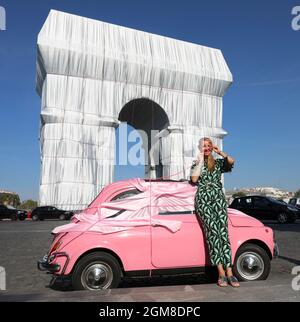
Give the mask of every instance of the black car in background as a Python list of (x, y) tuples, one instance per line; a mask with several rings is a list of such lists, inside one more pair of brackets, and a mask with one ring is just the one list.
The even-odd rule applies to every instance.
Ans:
[(34, 209), (31, 214), (31, 217), (33, 221), (48, 219), (68, 220), (72, 217), (74, 213), (72, 211), (68, 211), (62, 210), (52, 206), (41, 206)]
[(25, 211), (16, 209), (12, 207), (0, 204), (0, 220), (4, 219), (19, 220), (25, 220), (27, 217), (27, 212)]
[(281, 223), (294, 223), (298, 216), (297, 215), (298, 211), (295, 207), (284, 202), (278, 200), (271, 197), (261, 196), (247, 196), (235, 198), (229, 207), (239, 210), (247, 214), (260, 220), (269, 219), (274, 219)]

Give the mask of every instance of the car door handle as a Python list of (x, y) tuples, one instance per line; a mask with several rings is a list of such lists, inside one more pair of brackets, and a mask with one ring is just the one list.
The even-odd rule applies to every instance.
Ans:
[(158, 223), (152, 223), (151, 226), (154, 227), (159, 227), (162, 226)]

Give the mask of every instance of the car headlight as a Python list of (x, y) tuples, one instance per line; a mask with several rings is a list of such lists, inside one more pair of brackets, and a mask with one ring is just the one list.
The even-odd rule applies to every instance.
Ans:
[(62, 243), (61, 239), (60, 241), (59, 239), (52, 247), (50, 251), (50, 253), (52, 253), (56, 251), (61, 247)]

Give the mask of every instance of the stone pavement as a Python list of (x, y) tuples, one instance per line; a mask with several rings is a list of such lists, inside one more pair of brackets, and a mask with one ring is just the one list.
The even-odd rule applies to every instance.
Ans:
[(15, 293), (10, 291), (0, 293), (0, 301), (45, 301), (66, 302), (70, 301), (91, 302), (181, 302), (239, 301), (271, 301), (269, 302), (277, 301), (300, 302), (300, 291), (294, 291), (291, 286), (291, 276), (282, 276), (279, 278), (272, 277), (265, 281), (261, 281), (248, 283), (241, 283), (241, 287), (237, 289), (232, 287), (220, 288), (214, 284), (177, 285), (165, 286), (143, 287), (125, 288), (108, 290), (96, 292), (86, 291), (77, 291), (61, 292), (53, 291), (49, 292), (45, 291), (35, 292), (19, 292)]
[(274, 223), (268, 223), (275, 231), (280, 250), (280, 257), (272, 262), (272, 269), (269, 278), (265, 281), (242, 283), (240, 288), (234, 290), (232, 287), (220, 288), (203, 277), (194, 275), (149, 279), (142, 278), (138, 279), (125, 279), (118, 289), (107, 290), (98, 292), (82, 291), (78, 292), (53, 289), (49, 288), (50, 276), (37, 270), (36, 261), (41, 258), (48, 248), (51, 240), (50, 230), (61, 223), (55, 221), (43, 222), (0, 222), (0, 266), (5, 267), (7, 274), (7, 291), (0, 291), (0, 301), (58, 301), (125, 302), (186, 302), (233, 301), (283, 301), (300, 302), (300, 291), (293, 290), (292, 281), (296, 276), (291, 274), (293, 267), (300, 266), (300, 229), (299, 220), (296, 224), (282, 225)]

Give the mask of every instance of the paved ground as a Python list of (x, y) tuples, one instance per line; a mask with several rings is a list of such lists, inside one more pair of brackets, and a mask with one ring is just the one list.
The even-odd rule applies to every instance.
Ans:
[(53, 289), (49, 287), (50, 276), (37, 270), (36, 263), (46, 252), (51, 241), (50, 231), (62, 223), (57, 221), (33, 222), (29, 221), (23, 222), (0, 222), (0, 266), (5, 267), (7, 278), (6, 291), (0, 291), (0, 301), (94, 301), (101, 302), (112, 301), (116, 302), (133, 301), (164, 301), (168, 302), (181, 301), (300, 301), (300, 291), (293, 290), (292, 281), (296, 276), (291, 274), (293, 267), (300, 266), (300, 220), (294, 224), (280, 225), (274, 222), (265, 223), (274, 229), (280, 249), (280, 257), (272, 262), (272, 270), (269, 278), (265, 281), (242, 283), (240, 289), (224, 288), (219, 288), (202, 276), (183, 276), (166, 278), (125, 280), (118, 289), (103, 291), (98, 293), (85, 291), (81, 292), (67, 291), (63, 289)]

